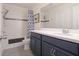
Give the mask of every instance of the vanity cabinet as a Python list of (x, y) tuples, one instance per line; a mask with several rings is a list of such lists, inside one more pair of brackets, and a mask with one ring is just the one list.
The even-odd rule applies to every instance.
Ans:
[(30, 47), (34, 55), (41, 56), (78, 56), (79, 54), (79, 44), (77, 43), (72, 42), (64, 40), (65, 39), (54, 38), (56, 37), (47, 36), (45, 35), (32, 32), (31, 35), (30, 39), (31, 37), (30, 43)]
[(41, 56), (41, 35), (36, 33), (32, 33), (30, 39), (31, 37), (30, 43), (30, 47), (34, 55)]

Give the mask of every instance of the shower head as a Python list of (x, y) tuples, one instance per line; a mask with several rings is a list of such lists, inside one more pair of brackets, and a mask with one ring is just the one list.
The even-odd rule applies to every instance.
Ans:
[(3, 7), (2, 15), (4, 19), (5, 17), (8, 12), (8, 10), (4, 8)]

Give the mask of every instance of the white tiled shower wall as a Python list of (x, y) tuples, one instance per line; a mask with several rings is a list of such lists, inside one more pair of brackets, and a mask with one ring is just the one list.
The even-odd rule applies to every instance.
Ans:
[[(21, 38), (25, 37), (27, 25), (27, 22), (23, 21), (13, 20), (8, 20), (2, 19), (4, 20), (4, 24), (2, 25), (3, 27), (3, 31), (5, 32), (4, 35), (7, 35), (7, 39), (3, 39), (2, 41), (2, 45), (3, 49), (6, 49), (14, 47), (19, 46), (23, 44), (21, 41), (21, 43), (11, 44), (13, 45), (9, 44), (8, 43), (8, 39)], [(9, 11), (7, 15), (6, 16), (7, 18), (11, 18), (22, 19), (26, 19), (27, 17), (27, 13), (28, 9), (26, 8), (21, 7), (17, 6), (10, 4), (12, 5), (8, 4), (2, 4), (2, 8), (4, 8), (8, 10)], [(5, 43), (5, 44), (4, 45), (4, 43)]]
[(0, 37), (1, 35), (2, 31), (1, 33), (2, 29), (2, 13), (1, 15), (2, 9), (2, 4), (0, 4)]
[[(2, 9), (1, 11), (2, 7), (2, 4), (0, 4), (0, 38), (2, 35), (2, 13), (1, 15)], [(1, 40), (0, 41), (0, 55), (2, 55), (2, 51)]]
[[(34, 14), (35, 14), (39, 13), (40, 15), (40, 19), (38, 20), (41, 20), (41, 8), (42, 8), (48, 5), (50, 3), (45, 3), (41, 4), (40, 2), (39, 6), (38, 6), (34, 8), (33, 7)], [(35, 29), (39, 29), (43, 26), (41, 26), (41, 22), (37, 22), (39, 23), (35, 23), (34, 26)]]

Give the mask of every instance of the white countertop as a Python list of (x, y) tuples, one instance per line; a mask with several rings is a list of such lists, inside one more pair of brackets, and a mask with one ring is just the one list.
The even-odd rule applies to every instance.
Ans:
[[(62, 33), (62, 29), (50, 29), (52, 30), (46, 29), (42, 29), (40, 30), (33, 30), (32, 32), (38, 33), (44, 35), (57, 38), (64, 40), (66, 40), (72, 42), (79, 43), (79, 32), (78, 34), (77, 30), (70, 30), (70, 32), (66, 34)], [(78, 29), (78, 31), (79, 31), (79, 30)]]

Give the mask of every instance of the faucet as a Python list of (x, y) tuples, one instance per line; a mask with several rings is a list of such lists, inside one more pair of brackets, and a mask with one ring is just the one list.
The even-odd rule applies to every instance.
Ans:
[(69, 29), (64, 29), (61, 31), (65, 34), (69, 33)]

